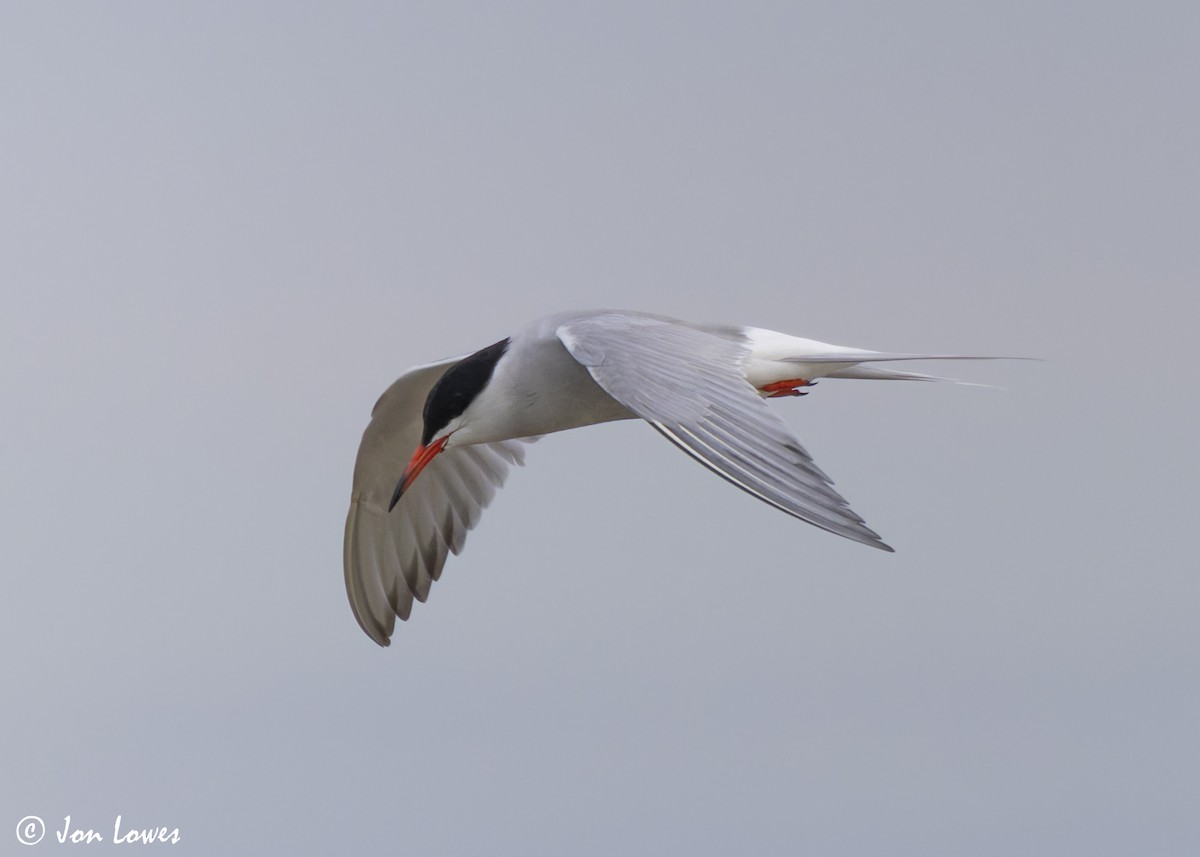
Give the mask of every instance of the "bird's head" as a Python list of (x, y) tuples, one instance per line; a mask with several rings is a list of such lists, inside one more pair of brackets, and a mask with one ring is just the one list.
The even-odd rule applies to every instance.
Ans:
[(423, 411), (423, 427), (421, 440), (400, 478), (389, 506), (390, 511), (423, 470), (452, 443), (451, 439), (459, 430), (467, 429), (453, 444), (469, 443), (469, 427), (472, 421), (471, 406), (478, 402), (481, 394), (491, 379), (497, 363), (507, 350), (511, 340), (507, 338), (472, 354), (450, 367), (433, 386), (427, 396)]

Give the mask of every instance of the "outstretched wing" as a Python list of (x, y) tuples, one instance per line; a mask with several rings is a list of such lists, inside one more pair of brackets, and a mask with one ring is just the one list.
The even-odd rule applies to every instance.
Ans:
[(425, 602), (432, 583), (439, 578), (449, 552), (457, 555), (463, 548), (467, 532), (475, 526), (513, 464), (523, 464), (523, 440), (451, 448), (435, 458), (389, 514), (388, 505), (398, 480), (421, 437), (423, 405), (431, 387), (459, 357), (410, 369), (379, 398), (361, 441), (355, 467), (351, 501), (345, 528), (344, 569), (347, 592), (354, 615), (364, 631), (380, 645), (388, 646), (397, 615), (403, 620), (409, 617), (414, 599)]
[(750, 348), (744, 341), (657, 318), (612, 313), (571, 321), (557, 328), (558, 339), (604, 390), (705, 466), (743, 490), (785, 512), (831, 532), (880, 549), (892, 551), (848, 505), (784, 423), (773, 413), (744, 375), (740, 365)]

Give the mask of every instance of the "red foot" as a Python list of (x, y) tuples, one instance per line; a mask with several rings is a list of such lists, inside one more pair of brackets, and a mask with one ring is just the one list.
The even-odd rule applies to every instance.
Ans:
[(805, 379), (792, 379), (770, 383), (758, 389), (763, 392), (769, 393), (768, 398), (802, 396), (808, 393), (802, 392), (796, 388), (813, 386), (816, 382), (811, 382)]

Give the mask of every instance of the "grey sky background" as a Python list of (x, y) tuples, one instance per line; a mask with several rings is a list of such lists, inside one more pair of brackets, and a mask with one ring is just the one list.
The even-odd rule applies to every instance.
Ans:
[[(1194, 855), (1200, 848), (1200, 691), (1195, 346), (1200, 299), (1200, 13), (1194, 3), (309, 4), (5, 3), (0, 28), (0, 391), (4, 404), (0, 467), (5, 595), (1, 602), (0, 853), (24, 853), (12, 833), (22, 815), (110, 832), (112, 824), (180, 827), (178, 853), (1014, 855)], [(581, 307), (631, 307), (694, 320), (751, 324), (869, 349), (1032, 355), (1046, 362), (961, 365), (948, 372), (1007, 389), (833, 381), (778, 408), (859, 512), (899, 551), (888, 556), (805, 526), (732, 489), (637, 423), (607, 425), (543, 439), (388, 651), (358, 630), (342, 592), (341, 541), (353, 459), (374, 398), (409, 365), (485, 346), (542, 313)]]

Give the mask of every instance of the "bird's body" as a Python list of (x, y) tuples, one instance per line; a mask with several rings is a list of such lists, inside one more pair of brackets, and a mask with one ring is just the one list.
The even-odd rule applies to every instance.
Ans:
[(523, 463), (524, 444), (544, 434), (615, 420), (643, 418), (688, 454), (742, 489), (792, 515), (859, 542), (891, 551), (848, 506), (786, 426), (769, 409), (763, 398), (798, 395), (820, 377), (931, 380), (930, 376), (860, 365), (906, 359), (937, 359), (936, 355), (889, 354), (842, 347), (757, 328), (691, 324), (660, 316), (624, 311), (566, 312), (536, 320), (510, 337), (473, 354), (412, 368), (387, 390), (376, 405), (360, 446), (346, 530), (345, 573), (350, 603), (363, 630), (381, 645), (387, 645), (396, 616), (407, 619), (414, 598), (424, 602), (450, 551), (457, 554), (512, 463)]
[[(503, 359), (498, 361), (488, 387), (489, 398), (482, 401), (475, 420), (455, 434), (465, 433), (466, 437), (452, 439), (452, 444), (490, 442), (537, 436), (615, 420), (636, 418), (634, 414), (600, 387), (584, 366), (572, 358), (556, 334), (557, 328), (574, 314), (559, 314), (534, 321), (512, 336)], [(505, 401), (506, 408), (485, 407), (493, 401)]]

